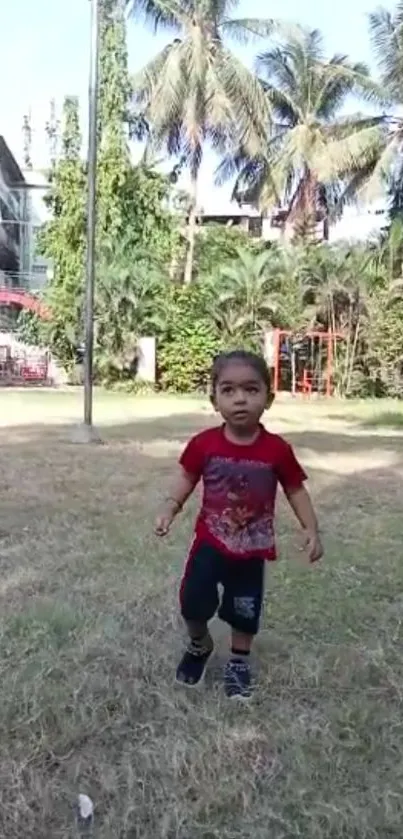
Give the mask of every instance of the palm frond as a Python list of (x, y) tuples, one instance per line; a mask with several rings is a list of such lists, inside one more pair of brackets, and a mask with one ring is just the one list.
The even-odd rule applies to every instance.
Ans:
[(260, 54), (256, 60), (256, 67), (257, 71), (264, 81), (269, 82), (271, 88), (279, 90), (283, 96), (287, 97), (288, 102), (294, 112), (298, 112), (299, 109), (297, 96), (298, 92), (299, 81), (293, 59), (292, 51), (289, 46), (285, 47), (276, 46), (271, 49)]
[(321, 130), (326, 140), (341, 140), (345, 137), (347, 137), (352, 133), (361, 131), (369, 128), (385, 126), (387, 118), (383, 115), (375, 116), (364, 116), (359, 113), (355, 114), (353, 113), (344, 116), (334, 117), (328, 125), (322, 125)]
[(281, 34), (285, 37), (291, 33), (294, 28), (279, 20), (259, 18), (235, 18), (222, 20), (219, 27), (221, 35), (242, 44), (246, 45), (254, 41), (270, 37), (274, 34)]
[(167, 29), (173, 31), (179, 31), (181, 24), (181, 4), (176, 0), (126, 0), (126, 7), (129, 15), (144, 22), (152, 27), (154, 31), (161, 29)]
[(325, 182), (341, 178), (346, 175), (358, 171), (377, 155), (384, 146), (383, 134), (377, 126), (365, 128), (361, 131), (354, 131), (346, 137), (327, 142), (324, 149), (317, 162), (317, 170), (319, 179)]
[(389, 138), (389, 142), (385, 141), (379, 146), (376, 156), (376, 163), (370, 176), (361, 188), (361, 195), (365, 200), (370, 201), (379, 197), (384, 191), (385, 185), (390, 181), (390, 175), (394, 165), (401, 155), (403, 139), (399, 132)]
[[(298, 104), (287, 92), (263, 82), (263, 86), (270, 104), (273, 114), (273, 118), (279, 122), (279, 128), (284, 125), (284, 129), (290, 128), (298, 124), (298, 122), (303, 116)], [(274, 123), (273, 130), (278, 130)]]
[(254, 75), (239, 59), (226, 49), (222, 48), (215, 58), (215, 72), (221, 88), (232, 108), (232, 123), (238, 143), (251, 153), (261, 146), (267, 131), (267, 127), (270, 121), (270, 109), (268, 101), (260, 82)]
[(381, 77), (387, 91), (394, 100), (400, 103), (402, 94), (401, 82), (403, 71), (403, 3), (399, 1), (394, 15), (385, 9), (379, 9), (369, 16), (371, 42), (381, 73)]
[(151, 99), (153, 92), (160, 82), (161, 75), (165, 70), (166, 64), (172, 52), (176, 45), (169, 44), (139, 71), (132, 77), (132, 84), (135, 101), (142, 103)]

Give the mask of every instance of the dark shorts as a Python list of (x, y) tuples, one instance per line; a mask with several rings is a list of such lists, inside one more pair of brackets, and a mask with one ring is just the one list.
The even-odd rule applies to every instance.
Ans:
[[(260, 558), (250, 558), (243, 560), (229, 558), (218, 550), (206, 543), (195, 541), (186, 564), (180, 591), (181, 614), (185, 620), (203, 623), (207, 622), (218, 612), (218, 616), (235, 630), (246, 634), (255, 635), (258, 631), (264, 591), (264, 574), (265, 560)], [(224, 589), (221, 600), (218, 589), (220, 583)]]

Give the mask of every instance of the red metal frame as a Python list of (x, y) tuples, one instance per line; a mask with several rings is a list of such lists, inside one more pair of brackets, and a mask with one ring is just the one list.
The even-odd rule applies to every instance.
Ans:
[[(330, 329), (327, 331), (307, 331), (303, 337), (310, 339), (320, 338), (327, 347), (327, 361), (326, 384), (325, 390), (327, 398), (333, 394), (333, 356), (334, 342), (344, 337), (339, 333), (335, 333)], [(292, 331), (276, 329), (274, 332), (274, 364), (273, 387), (274, 393), (277, 393), (279, 388), (280, 368), (280, 353), (281, 339), (292, 337), (294, 333)], [(306, 370), (304, 370), (301, 385), (301, 390), (303, 394), (309, 396), (312, 392), (312, 382)]]
[[(40, 353), (23, 351), (19, 354), (13, 354), (11, 346), (7, 345), (0, 345), (0, 385), (4, 385), (24, 383), (46, 383), (48, 379), (49, 356), (47, 352)], [(35, 313), (43, 319), (50, 320), (50, 311), (38, 298), (21, 288), (0, 287), (0, 306), (6, 306), (15, 305)]]
[(26, 291), (26, 289), (2, 287), (0, 290), (0, 305), (16, 305), (34, 312), (40, 317), (47, 320), (50, 318), (50, 313), (48, 308), (39, 300), (33, 295)]
[(28, 353), (24, 352), (21, 356), (13, 356), (10, 345), (0, 345), (0, 385), (5, 385), (23, 383), (46, 383), (48, 376), (49, 363), (48, 354), (43, 352), (39, 357), (37, 353)]

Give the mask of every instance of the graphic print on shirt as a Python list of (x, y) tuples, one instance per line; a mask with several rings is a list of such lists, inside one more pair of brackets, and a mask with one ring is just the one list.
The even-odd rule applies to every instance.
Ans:
[(213, 456), (208, 460), (203, 473), (204, 491), (203, 516), (206, 525), (213, 537), (221, 542), (233, 554), (251, 553), (255, 551), (270, 550), (274, 547), (273, 517), (277, 480), (270, 464), (257, 461), (241, 460), (217, 456)]

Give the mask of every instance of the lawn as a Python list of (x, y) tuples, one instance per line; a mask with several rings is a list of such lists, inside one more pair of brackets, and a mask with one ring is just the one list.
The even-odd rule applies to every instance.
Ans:
[(77, 839), (73, 806), (79, 792), (90, 795), (96, 807), (92, 839), (393, 839), (401, 839), (403, 819), (403, 582), (402, 533), (403, 413), (397, 404), (278, 401), (269, 422), (292, 442), (309, 473), (324, 532), (326, 557), (320, 568), (310, 569), (300, 560), (298, 531), (281, 499), (278, 528), (281, 561), (269, 568), (264, 622), (254, 653), (260, 684), (253, 702), (247, 709), (225, 703), (219, 672), (225, 655), (226, 629), (216, 624), (217, 654), (203, 690), (188, 694), (172, 683), (183, 637), (177, 610), (177, 583), (191, 531), (196, 498), (165, 543), (152, 535), (153, 518), (176, 456), (189, 435), (215, 419), (203, 399), (145, 399), (98, 394), (94, 412), (106, 445), (82, 446), (72, 443), (72, 423), (79, 415), (79, 394), (1, 392), (0, 397), (0, 602), (0, 837), (7, 839)]

